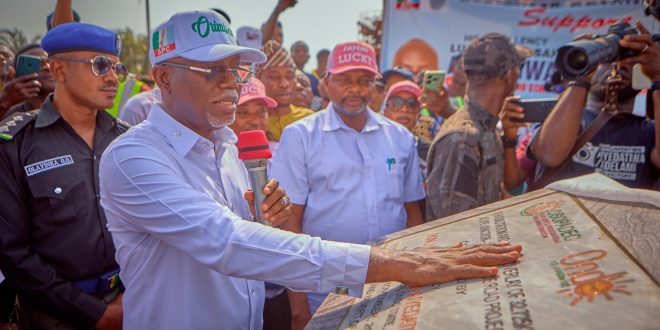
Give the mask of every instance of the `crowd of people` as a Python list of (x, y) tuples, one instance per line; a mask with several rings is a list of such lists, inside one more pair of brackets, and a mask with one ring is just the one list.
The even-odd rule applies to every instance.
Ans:
[[(499, 265), (517, 261), (522, 246), (506, 242), (406, 251), (389, 251), (364, 245), (378, 237), (505, 199), (556, 180), (599, 172), (629, 187), (658, 190), (660, 167), (660, 125), (652, 119), (660, 113), (660, 46), (640, 24), (641, 35), (627, 35), (620, 44), (639, 53), (615, 64), (602, 64), (587, 76), (564, 82), (565, 89), (545, 122), (531, 126), (524, 122), (524, 112), (515, 93), (521, 65), (533, 53), (500, 33), (487, 33), (477, 38), (451, 62), (451, 84), (426, 88), (422, 82), (426, 70), (438, 69), (439, 62), (421, 65), (402, 55), (401, 65), (382, 72), (373, 46), (351, 40), (317, 52), (318, 67), (306, 72), (310, 48), (302, 40), (284, 48), (284, 30), (278, 15), (295, 6), (296, 0), (280, 0), (263, 27), (232, 30), (229, 14), (219, 9), (176, 13), (149, 35), (153, 88), (130, 74), (119, 60), (121, 47), (116, 32), (80, 21), (69, 0), (58, 0), (42, 43), (29, 45), (15, 53), (0, 44), (3, 83), (0, 96), (0, 181), (6, 192), (0, 202), (0, 270), (3, 274), (1, 310), (3, 323), (19, 322), (21, 329), (127, 328), (132, 329), (303, 329), (329, 292), (359, 296), (365, 283), (391, 280), (417, 286), (464, 278), (494, 276)], [(237, 135), (254, 129), (265, 132), (273, 158), (269, 160), (265, 202), (256, 206), (245, 166), (238, 160)], [(652, 81), (646, 118), (631, 115), (637, 90), (632, 88), (632, 67), (637, 63)], [(580, 136), (605, 108), (616, 112), (581, 148), (575, 148)], [(40, 58), (40, 72), (16, 77), (18, 58), (24, 54)], [(607, 80), (614, 65), (623, 83), (614, 102), (608, 96)], [(253, 222), (257, 206), (273, 228)], [(606, 165), (627, 158), (625, 171)], [(214, 26), (202, 33), (202, 21)]]

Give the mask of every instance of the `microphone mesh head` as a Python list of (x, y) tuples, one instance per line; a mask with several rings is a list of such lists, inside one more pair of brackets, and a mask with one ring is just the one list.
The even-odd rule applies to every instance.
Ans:
[(237, 145), (239, 153), (238, 157), (242, 160), (259, 159), (268, 159), (272, 157), (272, 154), (270, 150), (268, 141), (264, 132), (260, 130), (253, 130), (251, 131), (245, 131), (240, 133), (238, 137), (238, 141)]
[(244, 159), (243, 162), (247, 170), (255, 169), (260, 168), (266, 168), (268, 163), (267, 159), (262, 158), (260, 159)]

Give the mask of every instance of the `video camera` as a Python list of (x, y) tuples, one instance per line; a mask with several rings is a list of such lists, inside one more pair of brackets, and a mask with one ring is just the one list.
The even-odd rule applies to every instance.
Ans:
[[(557, 69), (564, 79), (573, 80), (581, 77), (600, 64), (618, 61), (637, 55), (636, 51), (619, 46), (619, 42), (626, 35), (640, 33), (638, 29), (625, 22), (621, 22), (611, 26), (605, 35), (599, 35), (589, 39), (573, 41), (559, 48), (557, 57), (555, 63)], [(660, 35), (654, 35), (653, 39), (657, 41)]]

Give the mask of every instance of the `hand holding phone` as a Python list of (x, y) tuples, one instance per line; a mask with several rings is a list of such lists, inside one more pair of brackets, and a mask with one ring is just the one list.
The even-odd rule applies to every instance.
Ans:
[(424, 90), (433, 91), (439, 93), (441, 88), (439, 86), (443, 84), (445, 79), (445, 72), (440, 70), (426, 70), (423, 77), (422, 89)]
[(528, 126), (530, 124), (518, 120), (524, 118), (523, 108), (519, 104), (520, 100), (520, 96), (509, 96), (504, 100), (500, 114), (500, 118), (502, 125), (503, 132), (507, 139), (514, 139), (518, 134), (519, 128)]
[(41, 89), (41, 85), (38, 80), (38, 73), (31, 73), (18, 78), (13, 78), (13, 68), (10, 68), (10, 73), (6, 82), (5, 82), (0, 100), (0, 114), (2, 114), (12, 106), (31, 98), (39, 96)]
[(523, 108), (524, 118), (511, 118), (511, 121), (515, 122), (538, 123), (543, 122), (547, 117), (556, 104), (557, 102), (557, 98), (541, 98), (537, 99), (523, 99), (516, 102), (516, 103)]
[(36, 73), (40, 72), (41, 68), (41, 58), (37, 56), (22, 54), (17, 57), (16, 73), (15, 77), (18, 78), (32, 73)]

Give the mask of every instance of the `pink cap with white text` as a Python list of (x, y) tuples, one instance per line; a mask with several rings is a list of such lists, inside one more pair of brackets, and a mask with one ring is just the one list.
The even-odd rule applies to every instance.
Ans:
[(261, 100), (265, 103), (268, 108), (273, 108), (277, 107), (277, 102), (273, 99), (267, 96), (264, 84), (260, 80), (256, 78), (251, 78), (250, 82), (242, 85), (242, 89), (239, 100), (238, 107), (250, 101), (255, 100)]
[(379, 75), (375, 51), (373, 47), (363, 42), (349, 42), (336, 45), (328, 57), (327, 70), (330, 74), (337, 74), (353, 70), (365, 70), (373, 73)]

